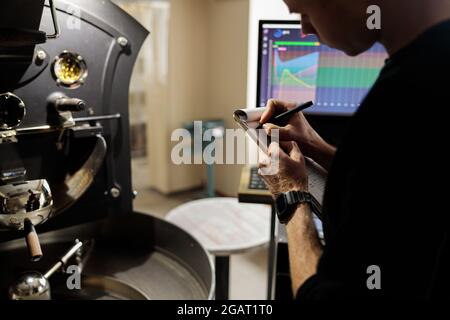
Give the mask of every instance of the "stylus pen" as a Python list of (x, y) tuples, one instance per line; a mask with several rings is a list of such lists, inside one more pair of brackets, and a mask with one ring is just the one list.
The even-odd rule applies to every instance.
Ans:
[[(274, 124), (278, 126), (285, 126), (289, 120), (292, 115), (302, 111), (313, 106), (314, 103), (311, 101), (301, 104), (294, 108), (287, 111), (276, 116), (267, 122)], [(262, 125), (261, 123), (257, 128), (258, 129), (262, 128), (263, 123)]]

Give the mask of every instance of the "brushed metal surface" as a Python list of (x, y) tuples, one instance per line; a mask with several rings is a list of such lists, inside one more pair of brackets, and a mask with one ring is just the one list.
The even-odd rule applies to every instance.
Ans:
[(22, 241), (16, 240), (0, 244), (0, 297), (5, 297), (10, 283), (23, 272), (33, 270), (44, 272), (51, 266), (55, 258), (60, 257), (75, 238), (93, 243), (93, 247), (87, 260), (83, 262), (85, 273), (111, 277), (124, 282), (143, 292), (148, 298), (157, 300), (164, 299), (212, 299), (214, 295), (214, 269), (211, 258), (205, 249), (190, 235), (176, 226), (160, 219), (139, 213), (132, 213), (117, 217), (111, 217), (105, 220), (41, 234), (41, 241), (43, 248), (47, 253), (42, 260), (37, 263), (28, 262), (26, 250)]
[(81, 279), (81, 290), (68, 290), (66, 286), (64, 277), (57, 277), (52, 288), (52, 299), (55, 300), (148, 300), (149, 298), (140, 290), (129, 284), (114, 278), (94, 275), (83, 275)]

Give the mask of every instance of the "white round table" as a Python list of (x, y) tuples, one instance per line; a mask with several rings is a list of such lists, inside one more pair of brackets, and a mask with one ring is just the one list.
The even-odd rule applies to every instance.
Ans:
[(270, 205), (239, 203), (236, 198), (207, 198), (189, 202), (178, 207), (169, 212), (165, 219), (185, 230), (197, 239), (211, 254), (215, 255), (216, 265), (216, 299), (220, 300), (224, 300), (228, 299), (229, 268), (229, 255), (244, 252), (269, 244), (270, 230), (271, 209)]

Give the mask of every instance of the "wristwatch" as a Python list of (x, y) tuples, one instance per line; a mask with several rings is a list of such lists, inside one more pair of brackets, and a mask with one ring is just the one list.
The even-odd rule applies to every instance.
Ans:
[(306, 192), (294, 191), (288, 191), (290, 192), (283, 193), (278, 196), (275, 201), (275, 206), (276, 210), (280, 223), (285, 224), (289, 222), (296, 210), (299, 204), (306, 203), (313, 207), (313, 197), (310, 193)]

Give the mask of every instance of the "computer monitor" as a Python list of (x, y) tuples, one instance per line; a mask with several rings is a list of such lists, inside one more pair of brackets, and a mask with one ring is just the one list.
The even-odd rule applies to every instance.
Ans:
[(257, 90), (257, 107), (265, 106), (269, 98), (298, 103), (312, 100), (316, 104), (305, 112), (312, 115), (332, 115), (349, 116), (355, 112), (375, 81), (387, 57), (387, 53), (381, 45), (377, 44), (366, 52), (356, 57), (349, 57), (344, 53), (320, 43), (316, 35), (304, 35), (301, 30), (301, 24), (297, 21), (261, 21), (259, 32), (258, 85)]

